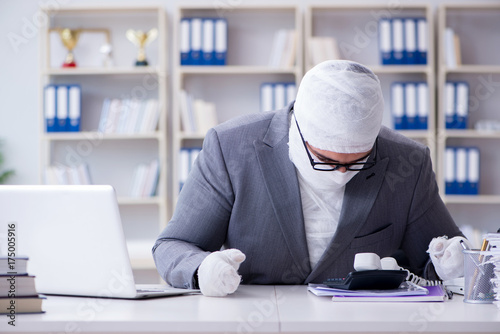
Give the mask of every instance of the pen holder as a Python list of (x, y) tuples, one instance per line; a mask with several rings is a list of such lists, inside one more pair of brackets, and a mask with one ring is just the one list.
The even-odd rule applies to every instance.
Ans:
[(494, 253), (489, 251), (469, 250), (464, 250), (464, 302), (471, 303), (493, 303), (495, 297), (492, 280), (494, 277), (494, 265), (491, 260)]

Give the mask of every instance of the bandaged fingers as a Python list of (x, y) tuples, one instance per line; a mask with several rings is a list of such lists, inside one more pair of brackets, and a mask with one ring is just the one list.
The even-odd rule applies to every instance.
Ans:
[(237, 271), (240, 265), (245, 259), (245, 255), (239, 249), (226, 249), (228, 250), (214, 252), (207, 256), (202, 262), (198, 270), (198, 280), (201, 292), (204, 296), (222, 297), (235, 292), (239, 285), (241, 280), (241, 278)]

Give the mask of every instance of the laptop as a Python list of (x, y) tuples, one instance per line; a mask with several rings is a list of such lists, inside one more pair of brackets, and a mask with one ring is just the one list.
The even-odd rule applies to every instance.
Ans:
[(28, 256), (28, 273), (35, 276), (37, 293), (46, 294), (134, 299), (179, 295), (197, 292), (200, 290), (174, 288), (164, 284), (140, 285), (140, 290), (135, 284), (115, 193), (113, 187), (106, 185), (55, 186), (49, 185), (1, 185), (0, 190), (0, 234), (4, 235), (0, 243), (0, 255), (5, 256), (7, 249), (6, 236), (10, 224), (10, 231), (14, 230), (15, 243), (9, 243), (9, 251), (15, 250), (16, 256)]

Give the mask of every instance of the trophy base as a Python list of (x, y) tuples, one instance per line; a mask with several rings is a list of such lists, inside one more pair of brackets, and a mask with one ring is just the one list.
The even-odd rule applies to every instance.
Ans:
[(135, 66), (148, 66), (148, 62), (146, 60), (142, 60), (142, 61), (137, 60), (135, 63)]
[(72, 62), (68, 63), (63, 63), (62, 67), (75, 67), (77, 66), (75, 62)]

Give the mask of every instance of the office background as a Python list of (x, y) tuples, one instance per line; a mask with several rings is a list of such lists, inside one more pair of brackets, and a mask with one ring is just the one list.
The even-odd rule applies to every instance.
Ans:
[[(148, 2), (108, 0), (104, 1), (38, 0), (17, 1), (13, 0), (1, 0), (0, 5), (0, 32), (2, 36), (0, 40), (1, 57), (0, 66), (0, 95), (3, 105), (0, 115), (0, 139), (2, 143), (1, 150), (5, 159), (4, 169), (15, 169), (15, 175), (7, 181), (11, 184), (36, 184), (40, 182), (41, 169), (40, 134), (40, 84), (40, 24), (40, 6), (115, 6), (123, 4), (134, 6), (142, 6), (151, 5), (163, 7), (166, 12), (166, 44), (167, 100), (166, 115), (168, 122), (167, 133), (171, 132), (173, 95), (175, 72), (173, 49), (174, 16), (179, 6), (198, 5), (203, 7), (222, 6), (230, 10), (239, 6), (297, 6), (300, 10), (303, 18), (308, 5), (340, 5), (344, 1), (297, 1), (283, 0), (263, 1), (233, 0), (185, 1), (185, 0)], [(452, 213), (459, 225), (469, 224), (482, 231), (500, 227), (498, 203), (494, 198), (491, 203), (480, 202), (472, 206), (458, 202), (451, 204)], [(434, 50), (437, 50), (437, 9), (440, 4), (450, 3), (457, 4), (476, 4), (473, 0), (437, 1), (415, 1), (395, 0), (393, 1), (351, 1), (348, 5), (365, 4), (393, 7), (426, 4), (430, 4), (433, 10), (434, 28)], [(488, 173), (481, 174), (482, 179), (492, 179), (486, 189), (490, 195), (500, 195), (500, 185), (496, 179), (499, 175), (495, 168), (487, 168)], [(481, 100), (484, 106), (498, 105), (500, 74), (493, 74), (492, 83), (488, 88), (493, 97)], [(493, 43), (480, 43), (487, 47), (483, 50), (473, 50), (462, 45), (465, 59), (469, 53), (500, 54), (500, 44), (497, 38)], [(489, 156), (488, 163), (500, 165), (500, 156), (495, 149), (498, 139), (480, 143)], [(241, 104), (255, 105), (255, 97), (242, 93)], [(484, 32), (482, 27), (471, 33), (481, 40)], [(13, 34), (23, 37), (21, 41), (15, 45), (11, 42)], [(435, 77), (436, 87), (438, 82), (438, 60), (436, 56)], [(499, 0), (484, 0), (480, 3), (497, 4)], [(385, 116), (383, 124), (391, 126), (391, 119)], [(172, 150), (172, 138), (168, 137), (168, 147)], [(155, 55), (151, 51), (150, 55), (154, 60)], [(498, 25), (491, 28), (498, 31)], [(132, 60), (135, 54), (128, 55)], [(119, 43), (131, 43), (125, 40)], [(224, 80), (223, 76), (216, 80)], [(484, 73), (483, 78), (489, 78)], [(462, 140), (456, 143), (462, 145)], [(490, 36), (491, 32), (483, 35)], [(496, 115), (498, 121), (500, 116)]]

